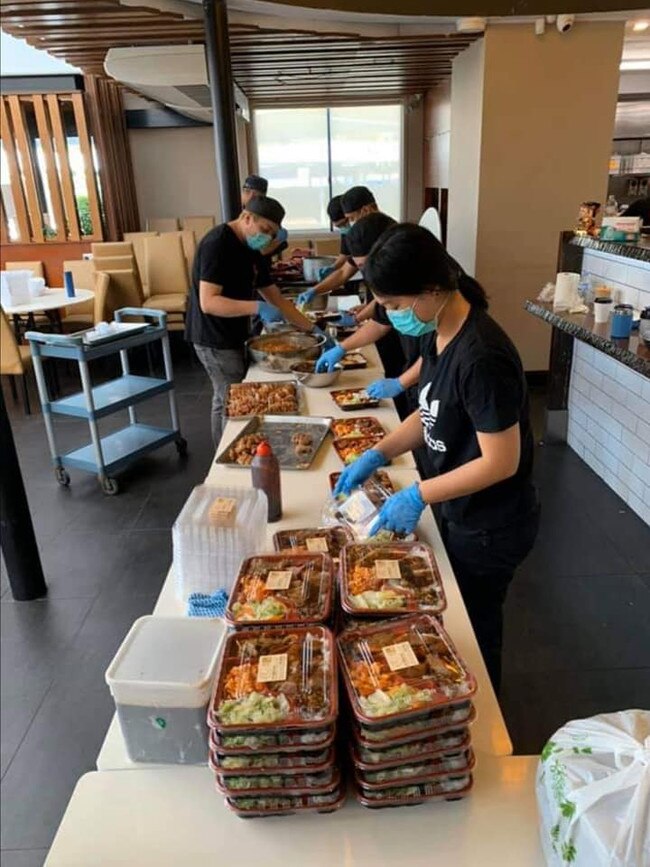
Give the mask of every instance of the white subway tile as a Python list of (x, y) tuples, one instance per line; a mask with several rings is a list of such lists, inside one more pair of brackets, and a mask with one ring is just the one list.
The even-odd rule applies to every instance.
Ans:
[(636, 471), (619, 465), (618, 477), (623, 481), (627, 488), (642, 500), (647, 486), (645, 485), (642, 479)]
[(569, 410), (569, 414), (570, 424), (572, 420), (573, 423), (578, 425), (582, 428), (586, 428), (587, 417), (584, 411), (576, 406)]
[(644, 520), (646, 524), (650, 525), (650, 507), (646, 504), (637, 496), (631, 492), (627, 501), (631, 508)]
[(645, 460), (647, 449), (647, 444), (642, 441), (636, 434), (626, 429), (623, 429), (622, 437), (622, 441), (625, 447), (632, 453), (633, 457), (640, 457)]
[(636, 414), (621, 403), (615, 402), (612, 406), (612, 415), (619, 423), (622, 428), (626, 428), (632, 432), (636, 432), (637, 418)]
[(650, 405), (650, 378), (644, 377), (642, 387), (642, 398), (645, 405)]
[(634, 461), (634, 453), (627, 445), (623, 444), (619, 456), (619, 470), (621, 466), (626, 468), (631, 469), (633, 465)]
[(650, 461), (650, 424), (648, 424), (640, 418), (638, 418), (636, 424), (636, 433), (641, 440), (645, 443), (646, 447), (645, 454), (643, 458), (646, 462)]
[(625, 283), (639, 290), (646, 291), (650, 291), (650, 271), (637, 265), (628, 265)]
[(642, 395), (643, 380), (642, 376), (619, 362), (616, 362), (616, 378), (619, 383), (634, 394), (638, 396)]
[(643, 461), (639, 457), (635, 457), (632, 468), (632, 472), (639, 478), (645, 487), (650, 487), (650, 465)]
[(639, 309), (643, 309), (645, 307), (650, 306), (650, 291), (638, 290), (639, 294)]

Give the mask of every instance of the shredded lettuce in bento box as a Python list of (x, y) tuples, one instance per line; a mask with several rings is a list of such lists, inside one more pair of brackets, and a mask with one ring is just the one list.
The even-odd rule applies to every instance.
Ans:
[(360, 696), (359, 701), (363, 712), (371, 717), (386, 716), (405, 711), (425, 704), (431, 701), (433, 697), (433, 691), (428, 689), (417, 690), (405, 684), (390, 688), (390, 692), (378, 690), (366, 697)]
[(289, 703), (284, 695), (269, 696), (256, 692), (251, 692), (240, 698), (224, 700), (221, 704), (219, 711), (221, 722), (228, 725), (272, 723), (284, 720), (291, 709)]

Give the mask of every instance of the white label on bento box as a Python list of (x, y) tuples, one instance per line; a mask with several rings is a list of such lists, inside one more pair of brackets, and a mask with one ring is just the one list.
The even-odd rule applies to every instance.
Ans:
[(266, 588), (270, 590), (285, 590), (289, 588), (291, 583), (293, 572), (290, 570), (271, 570), (268, 575), (265, 584)]
[(418, 665), (418, 660), (410, 643), (407, 641), (384, 647), (382, 651), (391, 670), (396, 671), (406, 668)]
[(312, 553), (328, 553), (328, 548), (327, 539), (324, 537), (310, 537), (312, 538), (307, 538), (305, 542), (307, 550)]
[(401, 577), (400, 565), (398, 560), (377, 560), (375, 563), (375, 572), (377, 580), (382, 581), (388, 581), (392, 580), (399, 581)]
[(283, 681), (287, 679), (288, 657), (288, 653), (277, 654), (261, 656), (259, 659), (257, 677), (257, 682), (262, 683), (276, 681)]

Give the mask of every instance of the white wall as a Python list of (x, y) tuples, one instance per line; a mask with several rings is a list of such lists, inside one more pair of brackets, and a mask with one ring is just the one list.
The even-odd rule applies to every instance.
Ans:
[(451, 80), (448, 79), (426, 93), (424, 104), (424, 186), (429, 187), (449, 188), (450, 147), (451, 129)]
[(451, 124), (447, 248), (469, 274), (475, 274), (478, 218), (481, 140), (483, 105), (485, 41), (479, 40), (455, 58), (452, 65), (451, 96)]

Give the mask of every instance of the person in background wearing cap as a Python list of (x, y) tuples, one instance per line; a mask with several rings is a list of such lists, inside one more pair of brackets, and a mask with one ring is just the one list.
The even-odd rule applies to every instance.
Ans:
[[(342, 226), (351, 229), (355, 222), (368, 214), (378, 211), (378, 207), (372, 191), (364, 186), (355, 186), (346, 191), (340, 198), (340, 209), (334, 205), (333, 212), (339, 216), (338, 223)], [(337, 289), (343, 285), (354, 276), (358, 269), (351, 258), (347, 256), (340, 266), (338, 259), (335, 265), (335, 270), (323, 280), (300, 295), (297, 303), (302, 306), (309, 304), (316, 295), (328, 293)], [(328, 213), (336, 226), (335, 222), (328, 207)], [(342, 242), (341, 254), (343, 255), (344, 246)], [(341, 240), (348, 242), (345, 237)]]
[(258, 175), (252, 174), (247, 177), (242, 188), (241, 205), (244, 210), (250, 201), (257, 196), (266, 196), (268, 189), (268, 180)]
[[(246, 373), (245, 342), (250, 335), (251, 316), (259, 315), (264, 322), (287, 320), (300, 331), (322, 333), (285, 298), (271, 280), (268, 263), (259, 253), (278, 233), (285, 211), (280, 203), (265, 196), (253, 196), (238, 218), (214, 228), (204, 236), (199, 245), (193, 263), (191, 288), (186, 319), (185, 337), (192, 344), (212, 383), (213, 389), (212, 416), (212, 431), (215, 447), (221, 439), (226, 388), (230, 384), (242, 381)], [(258, 292), (264, 300), (258, 300)]]

